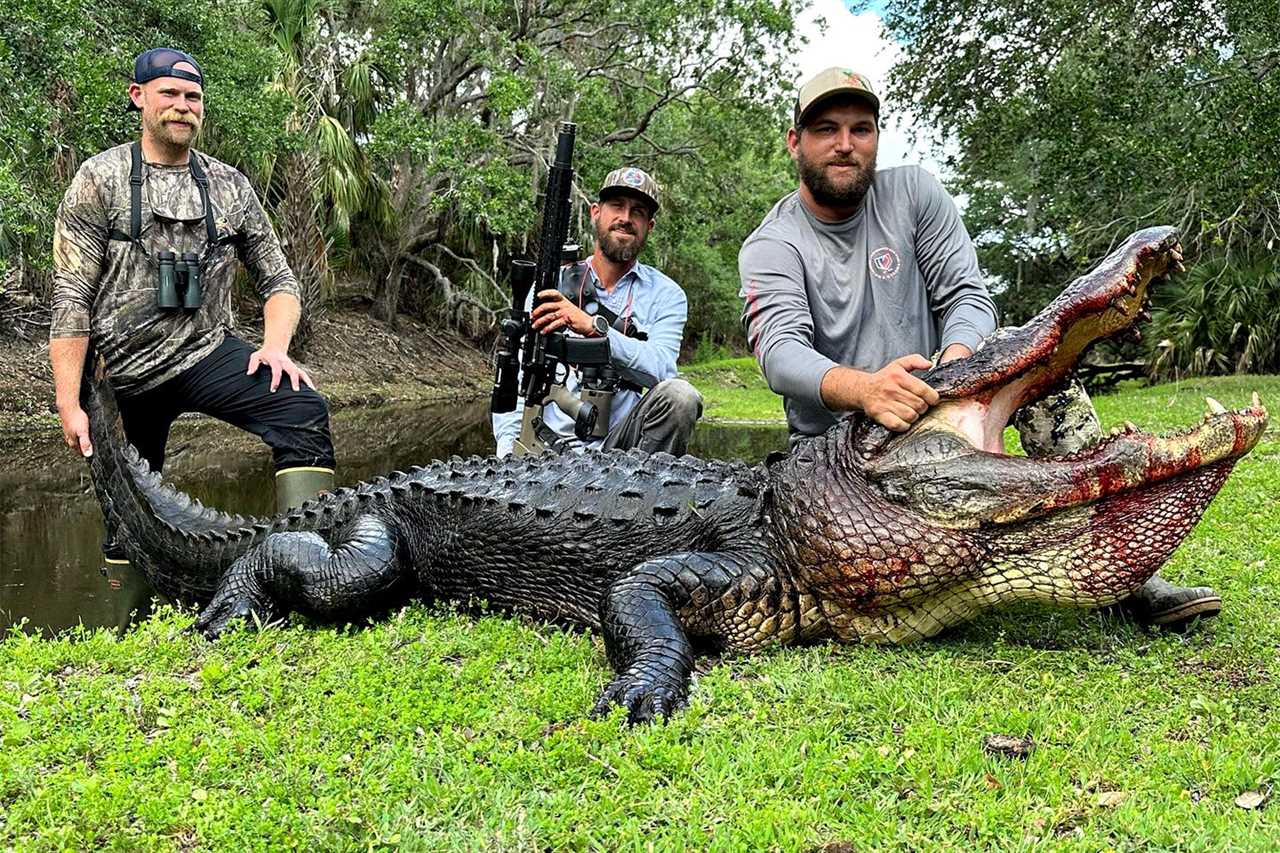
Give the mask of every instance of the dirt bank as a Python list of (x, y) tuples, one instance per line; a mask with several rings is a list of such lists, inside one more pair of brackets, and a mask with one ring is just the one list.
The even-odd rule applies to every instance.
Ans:
[[(316, 334), (304, 357), (305, 366), (334, 409), (406, 401), (430, 401), (477, 399), (488, 393), (492, 381), (486, 355), (471, 342), (451, 332), (402, 316), (395, 332), (369, 317), (362, 304), (355, 301), (330, 310), (317, 324)], [(11, 434), (55, 427), (53, 384), (46, 342), (0, 339), (0, 433)], [(261, 339), (261, 318), (238, 325), (237, 333), (254, 343)]]

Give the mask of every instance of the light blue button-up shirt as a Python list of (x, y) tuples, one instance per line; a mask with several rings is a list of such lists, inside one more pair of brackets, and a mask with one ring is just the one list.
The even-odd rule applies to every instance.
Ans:
[[(646, 390), (677, 374), (676, 366), (687, 316), (687, 298), (677, 283), (653, 267), (637, 262), (617, 283), (611, 292), (606, 292), (592, 268), (588, 265), (601, 304), (620, 317), (629, 310), (636, 327), (648, 335), (646, 342), (629, 337), (612, 328), (608, 333), (612, 363), (622, 377)], [(515, 412), (491, 415), (498, 456), (509, 455), (519, 435), (523, 416), (523, 399), (519, 399)], [(546, 424), (558, 435), (582, 446), (599, 447), (602, 439), (585, 445), (574, 436), (573, 421), (552, 402), (544, 407), (543, 417)], [(610, 431), (618, 427), (641, 398), (634, 390), (620, 389), (614, 397), (609, 426)], [(581, 380), (578, 371), (571, 371), (565, 385), (574, 395), (580, 390)], [(531, 290), (525, 308), (530, 311), (534, 294)]]

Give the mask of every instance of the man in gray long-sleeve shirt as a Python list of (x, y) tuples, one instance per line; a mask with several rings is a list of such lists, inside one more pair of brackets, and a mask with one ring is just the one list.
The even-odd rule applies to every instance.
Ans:
[(944, 361), (968, 355), (996, 326), (996, 309), (983, 283), (972, 244), (952, 200), (934, 177), (916, 166), (875, 171), (879, 103), (864, 76), (829, 68), (804, 87), (809, 97), (788, 134), (788, 146), (802, 174), (799, 189), (780, 200), (744, 244), (739, 257), (746, 335), (771, 389), (783, 396), (792, 439), (823, 433), (846, 411), (859, 409), (891, 429), (903, 430), (937, 400), (936, 394), (908, 371), (930, 366), (925, 356), (942, 349)]
[[(800, 175), (799, 188), (779, 201), (744, 243), (739, 258), (746, 335), (771, 389), (783, 396), (792, 442), (823, 433), (848, 411), (859, 410), (891, 430), (903, 431), (939, 399), (935, 391), (909, 372), (930, 367), (929, 355), (940, 351), (943, 362), (970, 355), (997, 324), (996, 309), (982, 281), (974, 248), (952, 200), (934, 177), (913, 165), (876, 171), (880, 104), (867, 77), (845, 69), (830, 67), (801, 86), (787, 143)], [(1142, 622), (1176, 628), (1217, 614), (1222, 602), (1211, 588), (1176, 588), (1156, 576), (1122, 606)], [(1101, 429), (1082, 390), (1067, 406), (1082, 403), (1092, 430)]]

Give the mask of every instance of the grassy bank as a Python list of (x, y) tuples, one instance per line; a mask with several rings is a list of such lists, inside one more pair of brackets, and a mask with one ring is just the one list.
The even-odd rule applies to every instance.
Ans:
[[(517, 620), (412, 607), (375, 626), (353, 630), (306, 626), (241, 633), (212, 645), (184, 632), (192, 617), (168, 611), (121, 640), (104, 631), (40, 640), (14, 632), (0, 644), (0, 849), (373, 849), (804, 849), (847, 842), (858, 848), (1270, 849), (1280, 834), (1280, 753), (1280, 618), (1280, 438), (1275, 428), (1244, 461), (1165, 573), (1174, 580), (1212, 583), (1227, 601), (1223, 616), (1186, 636), (1149, 634), (1099, 613), (1024, 608), (990, 615), (941, 639), (896, 649), (823, 645), (707, 664), (695, 685), (690, 709), (667, 725), (624, 731), (616, 719), (589, 722), (583, 714), (610, 676), (599, 640)], [(1207, 380), (1122, 391), (1095, 401), (1107, 427), (1126, 420), (1163, 429), (1198, 420), (1207, 393), (1231, 407), (1244, 404), (1253, 388), (1280, 409), (1280, 377)], [(700, 365), (687, 372), (704, 392), (710, 417), (744, 420), (778, 418), (780, 409), (747, 361)], [(991, 732), (1031, 737), (1035, 749), (1023, 760), (987, 755), (982, 740)], [(1235, 804), (1251, 791), (1273, 797), (1258, 809)]]

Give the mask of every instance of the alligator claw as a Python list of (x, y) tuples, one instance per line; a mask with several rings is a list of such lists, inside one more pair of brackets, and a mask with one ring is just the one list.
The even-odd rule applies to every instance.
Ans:
[(272, 617), (269, 597), (265, 595), (250, 571), (236, 571), (234, 566), (224, 579), (214, 597), (201, 613), (193, 627), (211, 641), (223, 635), (236, 621), (243, 621), (252, 626), (266, 625)]
[(627, 710), (627, 724), (634, 725), (655, 721), (664, 721), (686, 705), (687, 692), (684, 688), (674, 686), (663, 679), (657, 679), (645, 674), (628, 672), (618, 677), (605, 688), (591, 712), (591, 716), (597, 718), (605, 716), (615, 707), (621, 707)]

